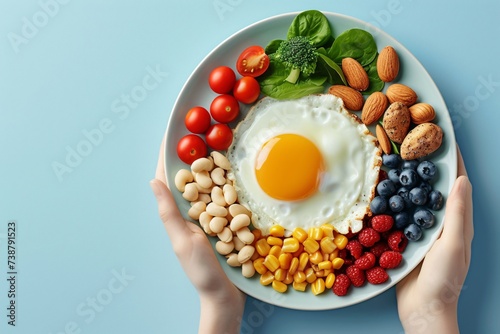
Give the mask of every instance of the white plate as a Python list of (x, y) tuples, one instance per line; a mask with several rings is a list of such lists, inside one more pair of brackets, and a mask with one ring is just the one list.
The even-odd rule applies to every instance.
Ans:
[[(208, 109), (212, 100), (216, 95), (208, 86), (208, 75), (213, 68), (222, 65), (233, 67), (240, 52), (250, 45), (260, 45), (264, 48), (272, 39), (285, 39), (290, 24), (298, 12), (279, 15), (260, 21), (245, 28), (226, 39), (209, 54), (205, 58), (193, 72), (180, 92), (172, 111), (167, 129), (165, 160), (167, 184), (172, 185), (177, 170), (188, 167), (180, 161), (176, 153), (176, 146), (179, 139), (188, 133), (183, 123), (186, 112), (193, 106), (200, 105)], [(425, 231), (423, 239), (417, 242), (410, 242), (403, 255), (404, 260), (400, 268), (389, 270), (390, 280), (384, 284), (380, 285), (365, 284), (362, 288), (352, 288), (347, 296), (339, 297), (328, 291), (316, 297), (310, 292), (310, 288), (305, 292), (297, 292), (291, 288), (284, 294), (277, 293), (269, 286), (261, 286), (257, 273), (252, 279), (243, 278), (240, 268), (232, 268), (227, 265), (224, 257), (217, 255), (227, 275), (236, 286), (250, 296), (274, 305), (298, 310), (324, 310), (344, 307), (364, 301), (385, 291), (405, 277), (423, 258), (439, 235), (442, 228), (444, 209), (436, 213), (437, 225)], [(437, 87), (425, 69), (407, 49), (393, 38), (377, 28), (357, 19), (333, 13), (324, 12), (331, 24), (335, 36), (350, 28), (362, 28), (372, 33), (380, 51), (385, 45), (391, 45), (397, 50), (401, 63), (401, 70), (397, 82), (409, 85), (417, 92), (420, 101), (424, 101), (433, 105), (437, 113), (436, 121), (443, 129), (445, 136), (441, 148), (431, 156), (438, 167), (440, 175), (434, 187), (446, 195), (450, 191), (457, 174), (457, 159), (454, 132), (447, 108)], [(187, 217), (189, 203), (183, 199), (180, 193), (173, 186), (174, 197), (181, 211)], [(249, 108), (242, 108), (243, 116)], [(217, 238), (211, 238), (213, 246)]]

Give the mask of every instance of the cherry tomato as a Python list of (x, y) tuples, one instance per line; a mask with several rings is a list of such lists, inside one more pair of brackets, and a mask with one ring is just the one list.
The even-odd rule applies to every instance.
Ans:
[(235, 97), (231, 95), (227, 94), (223, 94), (216, 97), (212, 102), (210, 106), (210, 113), (214, 119), (218, 122), (223, 123), (228, 123), (234, 120), (238, 116), (239, 112), (239, 104)]
[(207, 146), (203, 139), (195, 134), (189, 134), (180, 139), (177, 146), (177, 153), (180, 159), (187, 164), (191, 164), (197, 159), (202, 157), (206, 157), (207, 153)]
[(202, 134), (206, 132), (209, 127), (211, 123), (211, 117), (208, 111), (202, 107), (198, 106), (190, 109), (186, 115), (185, 120), (185, 126), (190, 132), (198, 134)]
[(232, 89), (234, 85), (236, 80), (236, 76), (234, 72), (230, 67), (224, 66), (220, 66), (211, 71), (209, 78), (209, 85), (213, 91), (219, 94), (224, 94), (229, 93)]
[(250, 46), (241, 53), (238, 59), (236, 64), (236, 68), (239, 74), (243, 76), (250, 76), (255, 77), (259, 76), (264, 73), (267, 69), (269, 65), (269, 58), (266, 54), (264, 48), (257, 46)]
[(231, 145), (233, 138), (233, 134), (231, 129), (228, 125), (219, 123), (211, 126), (206, 133), (206, 140), (208, 145), (215, 150), (225, 150)]
[(258, 82), (254, 77), (246, 76), (236, 81), (235, 85), (233, 89), (233, 96), (239, 101), (246, 104), (250, 104), (256, 101), (260, 94), (260, 86)]

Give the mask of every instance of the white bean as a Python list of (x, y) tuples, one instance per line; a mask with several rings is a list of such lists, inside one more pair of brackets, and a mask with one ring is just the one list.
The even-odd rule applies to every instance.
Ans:
[(203, 187), (199, 184), (196, 182), (192, 182), (196, 185), (198, 192), (198, 193), (202, 194), (202, 193), (206, 194), (210, 194), (211, 192), (211, 187), (207, 188)]
[(226, 255), (227, 261), (226, 261), (228, 265), (229, 265), (232, 267), (240, 267), (241, 265), (241, 264), (238, 260), (238, 255), (235, 253), (231, 253), (228, 255)]
[(227, 204), (230, 205), (236, 202), (237, 198), (237, 193), (235, 189), (232, 185), (226, 184), (223, 186), (223, 190), (224, 198)]
[(202, 171), (210, 171), (212, 170), (214, 165), (212, 160), (208, 160), (210, 159), (203, 157), (194, 161), (191, 165), (191, 171), (194, 173), (198, 173)]
[(248, 227), (244, 227), (235, 232), (237, 236), (243, 243), (247, 244), (251, 244), (254, 240), (255, 237)]
[(225, 172), (224, 169), (220, 168), (221, 167), (217, 167), (211, 171), (211, 174), (210, 174), (213, 181), (216, 185), (222, 185), (226, 184)]
[(206, 207), (206, 203), (202, 202), (203, 201), (199, 201), (195, 203), (194, 203), (188, 211), (188, 216), (193, 219), (196, 220), (198, 220), (200, 216), (201, 213), (205, 211)]
[(224, 207), (228, 204), (227, 203), (224, 196), (223, 191), (224, 190), (217, 186), (215, 186), (212, 188), (211, 197), (212, 201), (216, 204)]
[(211, 188), (213, 182), (210, 176), (208, 171), (202, 171), (198, 173), (197, 174), (196, 172), (194, 177), (196, 182), (203, 188)]
[(193, 176), (191, 172), (189, 170), (185, 169), (180, 169), (176, 174), (174, 180), (175, 185), (177, 189), (181, 192), (185, 192), (185, 185), (188, 183), (193, 181)]
[(246, 245), (235, 235), (233, 235), (233, 239), (232, 241), (234, 244), (235, 250), (239, 251)]
[(222, 168), (226, 170), (229, 170), (231, 167), (231, 165), (229, 161), (224, 155), (217, 151), (212, 151), (211, 154), (212, 158), (213, 156), (214, 164), (217, 166)]
[(208, 213), (205, 211), (201, 213), (199, 217), (200, 224), (203, 226), (204, 225), (208, 225), (213, 217)]
[(242, 274), (244, 277), (249, 278), (253, 277), (256, 271), (251, 260), (249, 260), (242, 264)]
[(215, 233), (221, 233), (226, 225), (227, 225), (227, 220), (226, 218), (218, 217), (213, 217), (211, 220), (209, 225), (211, 230)]
[(235, 232), (239, 230), (244, 227), (246, 227), (250, 225), (250, 217), (247, 215), (243, 213), (242, 213), (233, 217), (230, 224), (230, 229)]
[(230, 214), (234, 217), (238, 215), (239, 214), (245, 214), (249, 216), (251, 216), (251, 212), (244, 206), (240, 204), (231, 204), (228, 209)]
[(182, 195), (184, 199), (185, 199), (188, 201), (195, 201), (198, 197), (198, 189), (196, 185), (196, 183), (189, 183), (185, 185), (185, 189), (183, 195)]
[(210, 203), (212, 200), (210, 195), (209, 194), (201, 193), (200, 193), (198, 197), (197, 201), (201, 201), (205, 203), (206, 204)]
[(218, 236), (218, 237), (221, 241), (228, 242), (232, 241), (233, 237), (233, 233), (232, 232), (228, 227), (224, 227), (222, 231), (216, 235)]
[(233, 251), (234, 249), (234, 244), (232, 241), (228, 243), (223, 242), (221, 241), (217, 241), (215, 247), (218, 253), (222, 255), (227, 255)]
[(206, 210), (210, 215), (220, 217), (226, 217), (228, 213), (228, 210), (224, 207), (212, 202), (207, 205)]
[(250, 245), (246, 245), (239, 251), (238, 256), (238, 261), (243, 264), (244, 263), (251, 259), (255, 251), (255, 250), (254, 246)]

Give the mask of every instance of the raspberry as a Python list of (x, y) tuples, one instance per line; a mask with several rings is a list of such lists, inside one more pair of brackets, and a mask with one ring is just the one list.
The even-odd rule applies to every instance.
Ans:
[(333, 285), (332, 290), (337, 296), (342, 296), (346, 295), (351, 285), (351, 281), (350, 280), (346, 274), (340, 274), (336, 276), (335, 281)]
[(378, 266), (376, 266), (366, 271), (366, 278), (370, 284), (381, 284), (387, 281), (389, 277), (386, 271), (382, 268)]
[(380, 240), (380, 234), (372, 228), (368, 227), (369, 228), (365, 228), (359, 232), (358, 239), (361, 244), (366, 247), (370, 247)]
[(374, 254), (370, 252), (365, 252), (361, 257), (354, 262), (354, 265), (358, 268), (362, 270), (366, 270), (371, 268), (375, 265), (376, 261), (376, 258)]
[(346, 273), (351, 282), (353, 286), (358, 287), (362, 286), (365, 282), (366, 279), (364, 271), (354, 265), (350, 265), (346, 270)]
[(374, 254), (376, 258), (379, 258), (382, 254), (384, 252), (390, 249), (386, 242), (384, 241), (380, 241), (370, 248), (370, 252)]
[(388, 179), (388, 174), (385, 170), (381, 169), (379, 171), (379, 176), (378, 183), (379, 183), (384, 180), (387, 179)]
[(390, 269), (398, 267), (402, 260), (402, 254), (398, 252), (394, 251), (385, 251), (381, 256), (379, 260), (379, 266), (386, 269)]
[(384, 232), (389, 231), (392, 227), (394, 223), (394, 220), (392, 216), (383, 214), (384, 215), (378, 215), (373, 217), (371, 221), (372, 228), (378, 232)]
[(404, 234), (403, 231), (397, 230), (391, 233), (388, 237), (387, 242), (389, 247), (394, 251), (400, 252), (400, 253), (404, 251), (408, 243), (408, 240)]
[(350, 240), (347, 244), (345, 248), (350, 252), (351, 256), (355, 259), (357, 259), (362, 255), (363, 251), (363, 247), (359, 241), (357, 240)]

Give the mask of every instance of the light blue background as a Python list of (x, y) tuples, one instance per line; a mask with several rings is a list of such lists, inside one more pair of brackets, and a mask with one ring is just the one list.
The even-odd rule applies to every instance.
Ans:
[[(424, 65), (440, 89), (455, 122), (457, 140), (462, 150), (474, 188), (475, 230), (472, 265), (459, 304), (460, 325), (463, 333), (495, 333), (500, 327), (498, 315), (500, 293), (498, 195), (500, 189), (498, 135), (500, 120), (500, 45), (500, 2), (491, 0), (446, 2), (402, 0), (346, 1), (293, 1), (282, 2), (238, 0), (158, 1), (61, 1), (57, 8), (42, 5), (53, 1), (0, 1), (0, 333), (69, 333), (76, 327), (83, 333), (195, 333), (198, 327), (199, 305), (197, 296), (180, 267), (157, 215), (156, 206), (148, 182), (154, 175), (159, 146), (175, 99), (192, 70), (218, 44), (241, 28), (267, 17), (287, 12), (316, 9), (346, 14), (377, 25), (404, 44)], [(402, 329), (398, 319), (394, 288), (370, 301), (340, 310), (316, 312), (300, 312), (267, 305), (248, 297), (242, 333), (327, 333), (401, 333)], [(7, 222), (12, 219), (18, 221), (18, 310), (16, 328), (7, 325), (6, 238)], [(120, 98), (143, 84), (143, 78), (151, 71), (161, 72), (144, 98), (128, 110)], [(53, 169), (54, 162), (64, 163), (69, 150), (78, 147), (89, 152), (59, 179)], [(8, 38), (22, 34), (27, 21), (39, 23), (40, 27), (16, 49)], [(108, 131), (90, 147), (82, 147), (86, 134), (102, 125)], [(96, 296), (107, 303), (92, 315), (89, 303)], [(40, 14), (44, 6), (53, 16)], [(226, 11), (216, 10), (217, 3)]]

